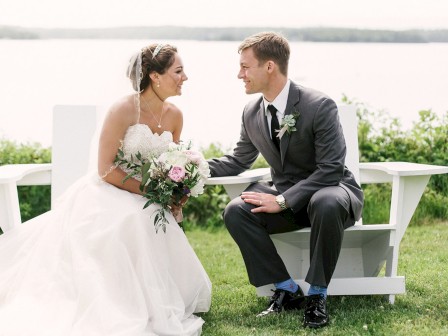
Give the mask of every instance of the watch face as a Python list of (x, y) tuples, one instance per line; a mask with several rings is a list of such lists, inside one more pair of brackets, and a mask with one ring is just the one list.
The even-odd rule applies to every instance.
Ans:
[(276, 201), (278, 205), (279, 205), (282, 210), (286, 209), (286, 203), (284, 198), (283, 195), (280, 195), (276, 196)]

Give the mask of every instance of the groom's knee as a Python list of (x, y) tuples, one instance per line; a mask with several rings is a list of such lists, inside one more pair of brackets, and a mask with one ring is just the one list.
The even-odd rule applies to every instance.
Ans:
[(328, 187), (315, 193), (312, 197), (308, 205), (308, 212), (310, 216), (315, 215), (325, 217), (334, 217), (335, 215), (345, 211), (348, 212), (350, 205), (350, 201), (349, 197), (347, 193), (343, 188), (339, 187)]
[(239, 196), (230, 201), (224, 210), (223, 215), (224, 222), (228, 230), (232, 232), (240, 227), (245, 218), (246, 218), (251, 214), (250, 209), (250, 205), (244, 202)]

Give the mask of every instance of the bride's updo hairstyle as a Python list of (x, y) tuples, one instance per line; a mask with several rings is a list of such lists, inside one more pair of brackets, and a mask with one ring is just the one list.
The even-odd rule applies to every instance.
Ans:
[(143, 48), (140, 53), (138, 53), (131, 58), (128, 68), (127, 74), (131, 81), (133, 89), (138, 92), (143, 92), (151, 83), (150, 73), (154, 71), (160, 74), (164, 74), (170, 66), (174, 63), (175, 57), (174, 57), (177, 52), (177, 48), (168, 44), (152, 44)]

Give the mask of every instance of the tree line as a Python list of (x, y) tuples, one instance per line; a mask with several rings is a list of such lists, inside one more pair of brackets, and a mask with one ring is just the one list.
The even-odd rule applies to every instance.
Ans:
[(28, 28), (8, 26), (0, 26), (0, 39), (130, 39), (166, 39), (212, 41), (240, 41), (252, 34), (262, 31), (276, 31), (281, 33), (291, 41), (318, 42), (378, 43), (413, 43), (448, 42), (448, 30), (383, 30), (321, 27), (315, 28), (258, 27), (193, 27), (171, 26), (137, 27), (97, 28), (88, 29), (48, 28)]

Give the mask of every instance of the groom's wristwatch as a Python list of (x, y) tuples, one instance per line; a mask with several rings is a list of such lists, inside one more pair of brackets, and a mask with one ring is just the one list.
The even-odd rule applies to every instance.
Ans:
[(279, 206), (280, 206), (281, 210), (286, 210), (288, 208), (286, 204), (286, 201), (283, 195), (279, 195), (277, 196), (276, 196), (275, 200)]

